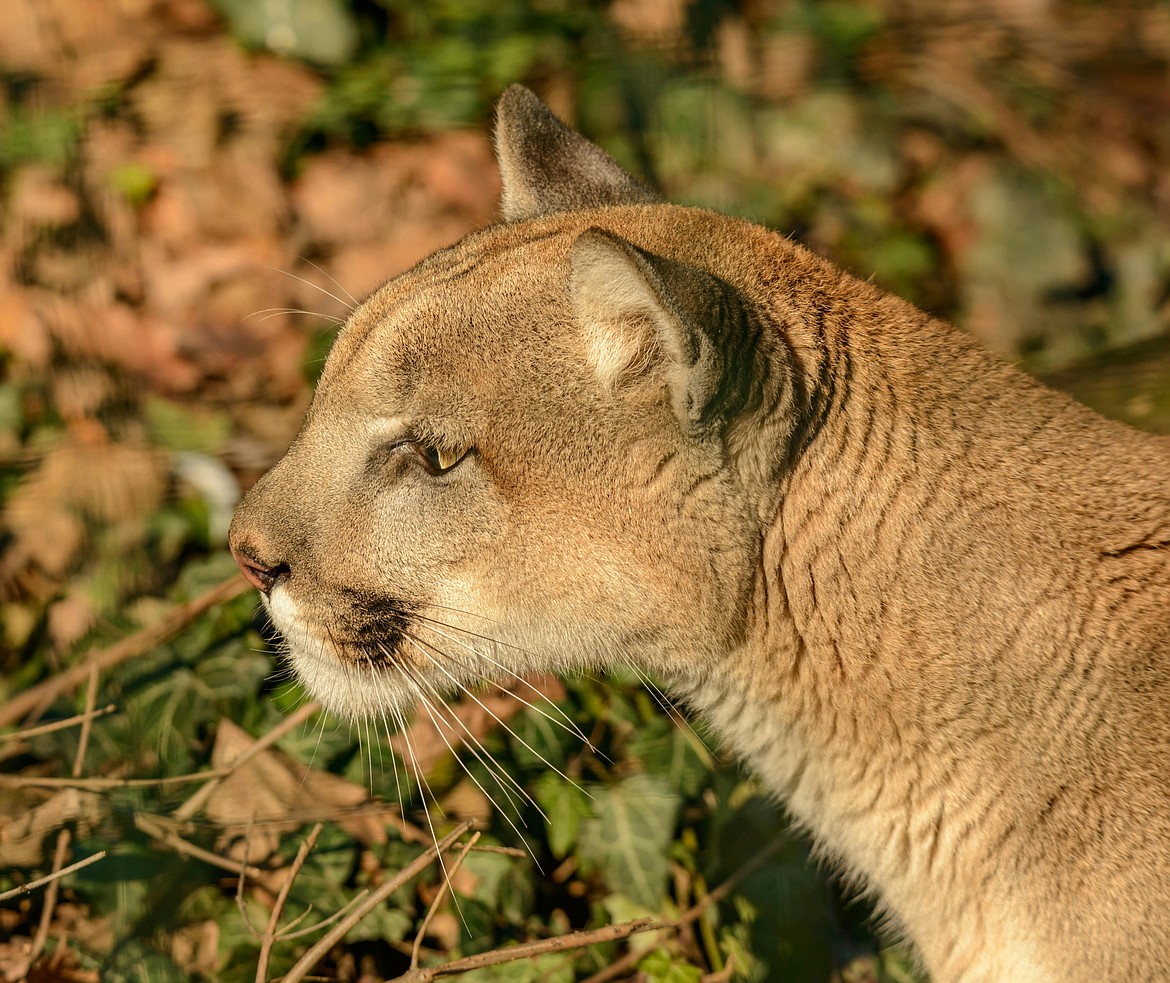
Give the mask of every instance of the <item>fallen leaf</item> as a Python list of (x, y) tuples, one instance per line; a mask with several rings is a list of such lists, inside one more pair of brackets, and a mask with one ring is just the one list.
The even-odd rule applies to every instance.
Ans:
[(72, 826), (84, 837), (106, 815), (108, 803), (100, 795), (74, 788), (64, 788), (51, 795), (48, 799), (17, 814), (10, 815), (0, 812), (0, 866), (32, 870), (42, 867), (46, 858), (44, 840), (51, 834), (68, 825)]
[[(277, 851), (283, 834), (294, 831), (314, 818), (330, 818), (365, 845), (385, 841), (385, 823), (376, 815), (356, 811), (372, 801), (367, 790), (336, 775), (313, 768), (276, 749), (267, 749), (241, 766), (219, 784), (206, 803), (205, 812), (209, 819), (226, 827), (218, 848), (241, 860), (246, 849), (249, 862), (263, 862)], [(212, 753), (212, 767), (225, 768), (256, 741), (234, 722), (221, 717)], [(246, 844), (239, 835), (247, 829)]]

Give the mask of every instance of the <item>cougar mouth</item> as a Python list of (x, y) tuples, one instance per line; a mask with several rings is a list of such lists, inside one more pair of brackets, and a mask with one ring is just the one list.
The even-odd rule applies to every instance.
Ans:
[(420, 612), (426, 605), (349, 587), (337, 593), (346, 599), (328, 621), (317, 621), (306, 614), (283, 586), (276, 586), (266, 601), (271, 620), (283, 639), (284, 655), (296, 678), (312, 696), (333, 712), (353, 720), (401, 712), (423, 702), (436, 700), (500, 672), (516, 675), (491, 656), (491, 640), (456, 623), (453, 617), (426, 617)]
[(403, 650), (417, 633), (411, 629), (416, 613), (415, 606), (396, 598), (354, 588), (344, 588), (342, 594), (349, 602), (347, 609), (337, 619), (335, 625), (326, 629), (329, 638), (340, 658), (371, 669), (400, 666), (404, 662), (417, 663), (417, 659), (405, 654)]

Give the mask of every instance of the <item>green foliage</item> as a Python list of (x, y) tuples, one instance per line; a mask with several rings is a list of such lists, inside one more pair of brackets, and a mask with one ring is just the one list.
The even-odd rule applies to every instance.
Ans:
[(194, 451), (212, 454), (220, 452), (231, 433), (232, 424), (226, 413), (208, 407), (184, 405), (150, 393), (143, 402), (143, 410), (146, 424), (153, 442), (157, 445), (175, 451)]
[(341, 64), (352, 55), (358, 43), (358, 29), (347, 4), (341, 0), (289, 0), (276, 4), (259, 0), (213, 0), (214, 4), (227, 18), (235, 35), (250, 46), (269, 48), (281, 54), (325, 65)]
[(9, 109), (8, 117), (0, 122), (0, 169), (13, 167), (21, 164), (33, 162), (58, 166), (67, 163), (76, 152), (80, 129), (80, 113), (68, 109), (28, 111), (20, 108)]
[(133, 205), (138, 206), (145, 204), (157, 186), (157, 176), (152, 168), (142, 162), (126, 162), (112, 169), (109, 175), (109, 181), (113, 188)]
[(877, 5), (855, 3), (844, 0), (802, 0), (787, 7), (779, 22), (780, 27), (809, 34), (817, 43), (821, 78), (830, 83), (856, 82), (856, 66), (862, 46), (883, 26), (883, 13)]
[(550, 770), (537, 779), (533, 789), (534, 796), (544, 813), (549, 848), (554, 858), (563, 859), (578, 842), (583, 819), (593, 816), (589, 793), (578, 785)]
[(474, 983), (571, 983), (576, 977), (573, 966), (573, 958), (571, 954), (546, 954), (533, 958), (522, 959), (476, 970), (463, 974), (462, 979)]
[(596, 17), (572, 4), (529, 4), (520, 0), (429, 3), (421, 0), (384, 0), (389, 32), (373, 34), (357, 55), (337, 70), (309, 128), (326, 139), (365, 143), (379, 135), (470, 126), (483, 119), (501, 89), (511, 82), (564, 63), (570, 56), (570, 40), (596, 23)]
[(676, 957), (666, 950), (659, 948), (651, 951), (639, 961), (638, 968), (650, 983), (698, 983), (703, 974), (699, 968)]
[(596, 869), (611, 888), (651, 911), (661, 905), (668, 871), (668, 851), (673, 835), (681, 798), (666, 779), (648, 774), (639, 774), (612, 785), (591, 787), (595, 817), (583, 820), (579, 845), (579, 856), (586, 869)]

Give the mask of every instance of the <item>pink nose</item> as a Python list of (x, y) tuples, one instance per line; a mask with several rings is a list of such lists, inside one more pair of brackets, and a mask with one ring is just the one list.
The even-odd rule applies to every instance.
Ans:
[(251, 557), (232, 547), (231, 553), (243, 576), (255, 587), (263, 593), (268, 594), (282, 576), (287, 575), (289, 571), (288, 565), (283, 563), (268, 567)]

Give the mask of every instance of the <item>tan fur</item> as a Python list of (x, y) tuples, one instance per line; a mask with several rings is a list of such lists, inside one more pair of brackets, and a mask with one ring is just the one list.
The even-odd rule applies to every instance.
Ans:
[[(479, 232), (384, 286), (353, 314), (332, 351), (302, 432), (284, 459), (250, 491), (233, 522), (232, 548), (266, 589), (270, 611), (308, 688), (342, 715), (388, 714), (460, 679), (630, 661), (666, 676), (781, 796), (826, 852), (870, 886), (917, 945), (936, 983), (1170, 980), (1170, 442), (1105, 420), (1003, 364), (960, 333), (761, 228), (712, 213), (660, 204), (600, 151), (560, 125), (527, 91), (513, 87), (502, 99), (498, 134), (508, 222)], [(451, 470), (430, 474), (407, 437), (464, 456)]]

